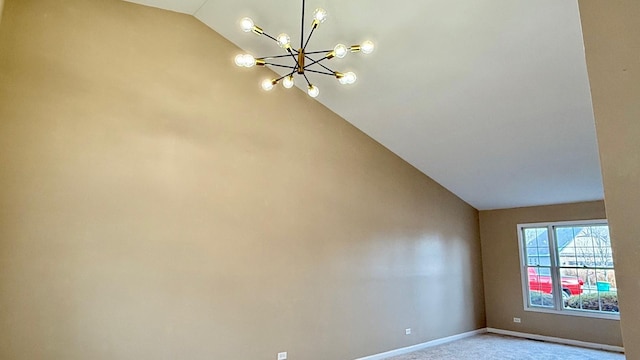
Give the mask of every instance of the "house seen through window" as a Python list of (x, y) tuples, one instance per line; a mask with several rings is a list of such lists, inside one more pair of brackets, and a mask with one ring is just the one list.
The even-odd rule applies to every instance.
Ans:
[(523, 293), (526, 310), (549, 312), (558, 312), (577, 315), (615, 318), (619, 316), (616, 280), (608, 224), (603, 220), (598, 221), (566, 222), (518, 225), (521, 254)]

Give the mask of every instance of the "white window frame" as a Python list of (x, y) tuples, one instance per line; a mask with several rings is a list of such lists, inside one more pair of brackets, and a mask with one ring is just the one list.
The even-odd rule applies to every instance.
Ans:
[(529, 305), (529, 285), (528, 266), (525, 257), (525, 251), (523, 235), (523, 229), (528, 228), (541, 228), (546, 227), (549, 238), (550, 254), (551, 262), (550, 269), (553, 285), (559, 288), (560, 280), (560, 268), (557, 261), (557, 246), (555, 232), (555, 227), (582, 225), (608, 225), (607, 219), (598, 219), (594, 220), (568, 221), (529, 223), (518, 224), (517, 227), (519, 251), (521, 279), (521, 283), (524, 309), (526, 311), (564, 315), (616, 320), (620, 319), (619, 313), (613, 313), (595, 312), (576, 309), (564, 309), (562, 296), (554, 296), (554, 308), (546, 308)]

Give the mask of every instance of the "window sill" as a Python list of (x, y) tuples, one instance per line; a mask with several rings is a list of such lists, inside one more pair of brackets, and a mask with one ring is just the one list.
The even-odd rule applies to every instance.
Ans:
[(549, 309), (533, 307), (525, 307), (524, 311), (543, 313), (558, 315), (578, 317), (582, 317), (595, 318), (609, 320), (615, 320), (619, 321), (620, 317), (619, 313), (614, 313), (610, 314), (585, 311), (575, 310), (563, 310)]

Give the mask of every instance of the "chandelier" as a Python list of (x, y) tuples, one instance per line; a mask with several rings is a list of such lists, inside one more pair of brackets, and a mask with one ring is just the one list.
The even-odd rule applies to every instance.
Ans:
[[(295, 78), (302, 78), (306, 82), (308, 95), (314, 98), (319, 95), (319, 89), (308, 80), (307, 73), (327, 75), (335, 77), (340, 84), (346, 85), (355, 83), (357, 78), (354, 72), (343, 73), (333, 70), (322, 62), (335, 58), (344, 58), (349, 52), (356, 53), (370, 54), (375, 49), (372, 41), (365, 41), (358, 45), (347, 46), (343, 44), (337, 44), (333, 49), (313, 51), (307, 51), (307, 45), (318, 26), (326, 21), (328, 12), (318, 7), (314, 12), (310, 31), (305, 41), (305, 0), (302, 0), (302, 12), (300, 42), (300, 46), (297, 50), (292, 47), (290, 36), (283, 32), (275, 37), (268, 34), (261, 28), (255, 25), (252, 19), (245, 17), (240, 20), (240, 28), (247, 33), (252, 32), (257, 35), (262, 35), (276, 42), (286, 52), (283, 54), (256, 58), (249, 54), (240, 54), (235, 57), (236, 65), (249, 68), (254, 66), (286, 68), (288, 73), (278, 78), (268, 79), (263, 80), (261, 85), (264, 90), (270, 91), (281, 81), (284, 88), (292, 88), (295, 84)], [(289, 65), (280, 62), (289, 60)]]

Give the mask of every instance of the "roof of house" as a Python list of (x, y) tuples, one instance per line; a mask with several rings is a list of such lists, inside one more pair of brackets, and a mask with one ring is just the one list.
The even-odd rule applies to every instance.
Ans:
[[(583, 227), (558, 227), (555, 232), (559, 251), (562, 251), (566, 247), (583, 231)], [(537, 243), (538, 256), (549, 256), (548, 235), (548, 230), (545, 230), (539, 233), (537, 237), (527, 242), (526, 245), (528, 247), (536, 247)]]

